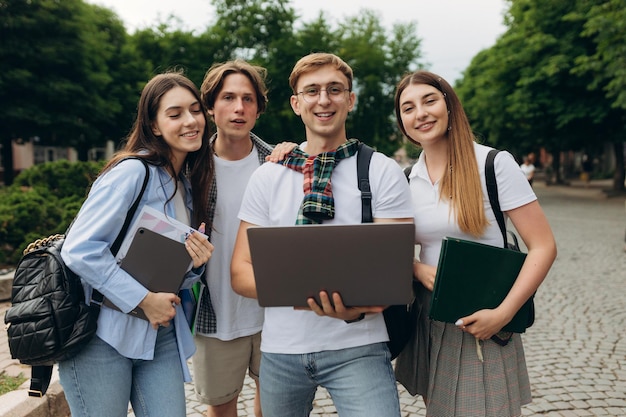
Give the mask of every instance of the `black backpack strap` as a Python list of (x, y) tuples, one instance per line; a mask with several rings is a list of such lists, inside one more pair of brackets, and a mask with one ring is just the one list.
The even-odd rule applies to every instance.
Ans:
[(51, 379), (53, 369), (53, 365), (38, 365), (31, 367), (31, 375), (30, 388), (28, 391), (28, 396), (41, 398), (46, 392), (49, 386)]
[[(504, 248), (509, 248), (507, 236), (508, 235), (504, 220), (504, 216), (500, 207), (497, 189), (497, 184), (495, 175), (494, 160), (499, 150), (493, 149), (489, 151), (485, 164), (485, 172), (486, 184), (489, 198), (492, 209), (496, 218), (504, 240)], [(535, 319), (534, 298), (534, 294), (525, 302), (530, 304), (528, 321), (526, 326), (529, 327), (533, 324)], [(501, 340), (496, 333), (491, 339), (504, 346), (511, 339), (509, 338), (503, 345)], [(514, 246), (519, 250), (517, 238), (515, 234), (511, 233)]]
[(119, 250), (128, 228), (137, 209), (139, 205), (147, 185), (150, 176), (148, 164), (144, 159), (137, 157), (130, 157), (125, 159), (137, 159), (141, 161), (144, 165), (146, 173), (140, 192), (133, 204), (130, 208), (127, 214), (123, 225), (118, 235), (111, 248), (111, 251), (115, 256)]
[(405, 175), (408, 182), (410, 182), (409, 176), (411, 172), (414, 165), (410, 165), (405, 168), (404, 169), (403, 171)]
[(503, 237), (505, 249), (507, 246), (507, 235), (504, 217), (500, 207), (499, 201), (497, 184), (495, 175), (494, 160), (499, 150), (493, 149), (488, 152), (485, 164), (485, 177), (489, 200)]
[(361, 192), (362, 208), (362, 223), (369, 223), (373, 222), (372, 205), (372, 195), (369, 180), (369, 167), (372, 156), (375, 150), (364, 143), (360, 143), (357, 158), (357, 169), (358, 187)]
[[(144, 159), (137, 157), (129, 157), (128, 159), (139, 159), (144, 165), (146, 174), (139, 194), (130, 208), (127, 214), (123, 225), (111, 248), (112, 255), (116, 255), (119, 250), (128, 228), (139, 205), (146, 188), (150, 176), (148, 164)], [(95, 309), (99, 309), (103, 301), (104, 296), (97, 290), (93, 288), (90, 306)]]

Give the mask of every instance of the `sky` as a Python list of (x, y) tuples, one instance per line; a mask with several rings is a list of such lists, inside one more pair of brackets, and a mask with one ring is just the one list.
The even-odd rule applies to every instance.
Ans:
[[(381, 18), (381, 24), (390, 29), (394, 23), (417, 22), (417, 36), (422, 40), (421, 49), (424, 62), (428, 64), (428, 69), (438, 74), (453, 84), (478, 52), (494, 45), (498, 36), (504, 33), (503, 16), (506, 0), (291, 0), (291, 4), (304, 21), (310, 21), (316, 18), (320, 10), (323, 10), (337, 22), (348, 16), (354, 16), (363, 8), (374, 10)], [(180, 18), (189, 29), (200, 32), (214, 21), (213, 8), (210, 0), (86, 0), (90, 3), (101, 5), (113, 10), (124, 22), (129, 32), (154, 25), (157, 21), (164, 21), (172, 14)]]

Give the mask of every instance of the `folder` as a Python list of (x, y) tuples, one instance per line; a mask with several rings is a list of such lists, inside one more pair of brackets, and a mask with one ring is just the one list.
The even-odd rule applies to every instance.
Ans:
[[(431, 302), (429, 317), (434, 320), (452, 323), (456, 322), (459, 318), (472, 314), (478, 310), (495, 308), (503, 301), (512, 287), (526, 258), (526, 254), (521, 252), (456, 238), (444, 237), (442, 244)], [(512, 332), (521, 333), (525, 332), (532, 300), (528, 300), (510, 321), (502, 330)]]
[[(183, 282), (185, 274), (192, 267), (192, 260), (186, 249), (185, 244), (170, 238), (146, 228), (140, 227), (136, 232), (124, 257), (120, 263), (120, 267), (128, 273), (136, 280), (149, 290), (153, 292), (165, 292), (177, 294)], [(128, 313), (148, 321), (142, 309), (138, 307)], [(105, 298), (103, 304), (109, 307), (119, 310), (111, 301)]]

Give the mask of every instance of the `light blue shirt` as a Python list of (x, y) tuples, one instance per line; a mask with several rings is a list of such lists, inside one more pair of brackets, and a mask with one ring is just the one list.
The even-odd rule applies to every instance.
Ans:
[[(110, 249), (120, 230), (129, 209), (139, 194), (146, 174), (144, 165), (136, 159), (130, 159), (121, 162), (94, 181), (88, 196), (74, 222), (62, 248), (62, 257), (68, 267), (82, 278), (86, 300), (91, 300), (92, 287), (97, 289), (125, 313), (102, 306), (98, 320), (97, 335), (124, 356), (133, 359), (153, 360), (157, 334), (148, 321), (125, 314), (137, 307), (149, 291), (119, 267)], [(174, 194), (175, 182), (164, 168), (149, 165), (150, 177), (135, 217), (139, 214), (144, 204), (163, 212), (164, 204), (166, 215), (175, 218), (174, 200), (166, 201)], [(186, 321), (182, 307), (178, 304), (173, 322), (185, 381), (190, 382), (191, 376), (186, 363), (195, 351), (192, 334)], [(189, 288), (204, 273), (204, 267), (194, 273), (190, 270), (185, 277), (183, 288)], [(192, 206), (190, 183), (186, 178), (182, 178), (185, 189), (185, 204), (191, 212)]]

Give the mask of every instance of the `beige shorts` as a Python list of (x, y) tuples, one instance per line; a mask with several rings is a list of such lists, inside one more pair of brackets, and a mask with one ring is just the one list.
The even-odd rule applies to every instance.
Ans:
[(202, 403), (214, 406), (224, 404), (237, 397), (242, 389), (247, 370), (251, 378), (258, 382), (259, 371), (261, 356), (260, 350), (261, 332), (254, 335), (239, 338), (229, 341), (223, 341), (213, 337), (193, 336), (197, 350), (192, 359), (194, 373), (193, 377), (197, 399)]

